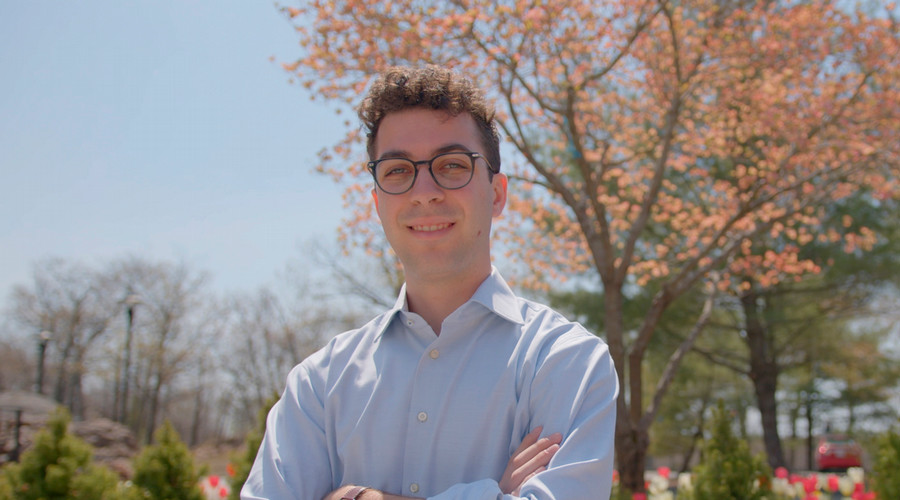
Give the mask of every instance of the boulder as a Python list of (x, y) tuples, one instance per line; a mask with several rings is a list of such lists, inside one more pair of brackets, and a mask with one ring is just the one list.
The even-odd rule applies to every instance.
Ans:
[[(21, 391), (9, 391), (0, 393), (0, 465), (15, 458), (16, 450), (16, 430), (18, 418), (18, 452), (22, 453), (32, 444), (34, 435), (44, 427), (50, 414), (58, 405), (53, 399), (42, 395)], [(105, 418), (93, 418), (82, 421), (72, 422), (68, 431), (85, 441), (93, 447), (95, 461), (109, 467), (125, 479), (132, 475), (132, 460), (139, 450), (136, 438), (129, 428), (124, 425)]]

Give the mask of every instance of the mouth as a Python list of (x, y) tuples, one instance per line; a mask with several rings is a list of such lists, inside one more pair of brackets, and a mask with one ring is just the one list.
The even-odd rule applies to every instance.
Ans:
[(435, 232), (444, 230), (454, 225), (451, 223), (442, 223), (440, 224), (414, 225), (408, 227), (414, 231), (419, 232)]

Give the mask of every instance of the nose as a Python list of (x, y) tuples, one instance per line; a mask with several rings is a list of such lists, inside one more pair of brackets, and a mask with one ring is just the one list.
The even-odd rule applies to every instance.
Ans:
[(413, 203), (422, 204), (440, 201), (444, 196), (444, 190), (437, 184), (426, 164), (420, 167), (414, 184), (410, 190), (411, 199)]

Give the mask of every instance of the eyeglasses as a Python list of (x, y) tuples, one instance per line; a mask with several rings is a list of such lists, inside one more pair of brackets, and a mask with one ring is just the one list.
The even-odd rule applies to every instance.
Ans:
[(389, 194), (402, 194), (408, 191), (413, 187), (419, 171), (418, 166), (427, 164), (429, 172), (437, 185), (444, 189), (452, 190), (466, 187), (473, 177), (476, 159), (483, 160), (489, 171), (489, 176), (497, 173), (480, 153), (472, 152), (451, 152), (438, 155), (429, 160), (415, 161), (403, 158), (386, 158), (375, 161), (368, 162), (367, 167), (372, 174), (377, 185), (381, 190)]

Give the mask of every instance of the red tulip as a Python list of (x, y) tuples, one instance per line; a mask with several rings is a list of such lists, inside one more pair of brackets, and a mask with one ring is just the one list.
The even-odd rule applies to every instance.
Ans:
[(837, 492), (839, 489), (839, 480), (837, 476), (833, 474), (832, 474), (828, 476), (828, 487), (831, 492)]
[(817, 487), (817, 476), (810, 476), (803, 481), (804, 485), (804, 490), (808, 493), (812, 493), (816, 491)]

